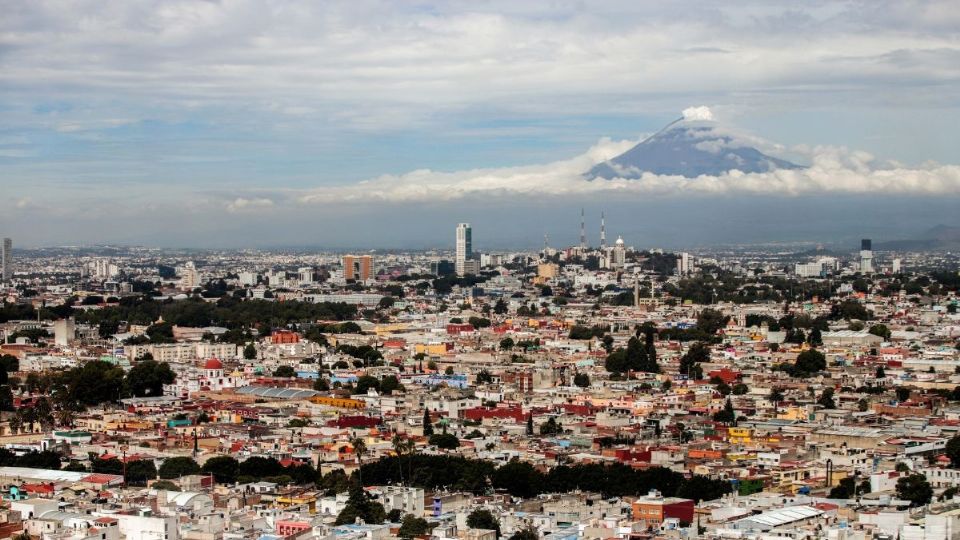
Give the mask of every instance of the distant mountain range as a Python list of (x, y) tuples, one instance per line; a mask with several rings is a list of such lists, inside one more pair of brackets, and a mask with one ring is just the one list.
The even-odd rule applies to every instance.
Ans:
[(874, 248), (878, 250), (903, 251), (946, 250), (960, 250), (960, 227), (940, 224), (922, 233), (918, 238), (875, 243)]
[(725, 130), (715, 121), (708, 108), (701, 107), (685, 110), (684, 116), (620, 155), (593, 167), (586, 175), (590, 179), (609, 179), (618, 178), (639, 179), (645, 172), (661, 175), (674, 175), (692, 178), (703, 175), (718, 176), (733, 170), (749, 173), (767, 172), (778, 169), (798, 169), (803, 167), (788, 161), (767, 155), (750, 145), (750, 142)]

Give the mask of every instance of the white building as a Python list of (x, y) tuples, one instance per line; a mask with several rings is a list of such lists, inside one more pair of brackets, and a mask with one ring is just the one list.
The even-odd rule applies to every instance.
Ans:
[(55, 321), (54, 325), (55, 345), (62, 347), (68, 346), (70, 342), (75, 339), (76, 333), (75, 323), (73, 318), (68, 318)]
[(200, 285), (200, 275), (192, 261), (185, 264), (181, 272), (181, 277), (179, 285), (179, 288), (186, 291), (194, 289)]
[(457, 225), (456, 232), (455, 269), (457, 275), (462, 276), (468, 273), (467, 262), (472, 259), (472, 229), (469, 223), (461, 223)]

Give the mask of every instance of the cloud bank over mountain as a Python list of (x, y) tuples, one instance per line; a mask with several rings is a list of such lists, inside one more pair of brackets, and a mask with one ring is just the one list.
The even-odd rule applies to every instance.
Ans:
[(910, 168), (881, 160), (865, 152), (822, 146), (792, 149), (795, 154), (802, 156), (809, 166), (801, 169), (782, 169), (757, 173), (745, 173), (735, 170), (720, 175), (704, 175), (693, 178), (676, 175), (641, 174), (638, 178), (587, 179), (582, 175), (594, 166), (633, 147), (638, 141), (613, 141), (605, 138), (580, 155), (568, 160), (540, 165), (447, 172), (417, 170), (401, 175), (385, 175), (354, 184), (318, 188), (296, 196), (294, 200), (302, 204), (367, 204), (371, 202), (400, 203), (435, 201), (455, 201), (470, 197), (501, 197), (559, 198), (592, 195), (609, 195), (619, 197), (679, 197), (705, 195), (755, 195), (790, 196), (823, 194), (960, 195), (960, 166), (933, 164), (920, 168)]

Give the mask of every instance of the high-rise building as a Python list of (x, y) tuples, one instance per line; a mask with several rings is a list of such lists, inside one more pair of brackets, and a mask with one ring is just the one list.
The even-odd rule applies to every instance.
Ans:
[(871, 239), (862, 239), (861, 242), (860, 261), (859, 268), (861, 273), (873, 273), (873, 262), (872, 243)]
[(0, 248), (0, 281), (11, 281), (13, 274), (12, 238), (3, 238), (2, 245)]
[(455, 268), (457, 275), (462, 276), (469, 273), (468, 263), (472, 258), (472, 229), (469, 223), (459, 223), (456, 228)]
[(298, 282), (302, 285), (308, 284), (312, 284), (315, 280), (315, 273), (313, 267), (303, 267), (298, 269)]
[(65, 319), (60, 319), (54, 322), (55, 345), (60, 346), (68, 346), (70, 342), (74, 340), (76, 336), (76, 330), (74, 318), (67, 318)]
[(891, 270), (893, 274), (897, 274), (901, 273), (902, 267), (901, 269), (902, 262), (900, 258), (895, 258), (892, 262), (892, 268)]
[(179, 289), (186, 291), (190, 291), (200, 286), (200, 275), (195, 265), (192, 261), (187, 261), (181, 271), (181, 278), (179, 284)]
[(682, 276), (690, 274), (692, 270), (691, 265), (691, 259), (689, 253), (683, 252), (678, 256), (677, 261), (677, 273)]
[(344, 280), (352, 280), (360, 282), (368, 281), (374, 277), (374, 270), (373, 257), (369, 255), (346, 255), (342, 257), (343, 274)]
[(605, 216), (603, 212), (601, 212), (601, 220), (600, 243), (600, 247), (601, 251), (606, 249), (606, 245), (605, 222)]
[(585, 225), (585, 213), (583, 208), (581, 208), (581, 213), (580, 236), (580, 246), (581, 250), (586, 250), (587, 246), (586, 238)]
[(610, 267), (616, 269), (620, 269), (624, 267), (626, 262), (626, 252), (625, 243), (622, 237), (618, 237), (613, 247), (610, 251)]

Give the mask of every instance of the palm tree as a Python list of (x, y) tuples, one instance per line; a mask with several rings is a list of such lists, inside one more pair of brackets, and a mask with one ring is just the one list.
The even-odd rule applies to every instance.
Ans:
[(9, 425), (10, 429), (13, 434), (18, 434), (23, 426), (23, 418), (20, 409), (13, 414), (9, 421)]
[(408, 458), (408, 478), (411, 485), (413, 485), (414, 477), (414, 471), (413, 467), (414, 463), (414, 459), (413, 459), (416, 454), (416, 444), (413, 439), (407, 439), (404, 444), (405, 448), (404, 449), (407, 454)]
[(396, 455), (398, 464), (399, 480), (401, 485), (403, 481), (402, 455), (406, 446), (403, 438), (399, 434), (395, 434), (392, 439), (392, 443), (394, 451)]
[(350, 443), (357, 458), (358, 467), (357, 471), (359, 480), (361, 487), (363, 486), (362, 477), (362, 459), (368, 450), (366, 444), (362, 438), (357, 437), (350, 440)]
[(75, 415), (73, 411), (68, 408), (64, 407), (57, 411), (57, 419), (60, 425), (66, 427), (72, 427), (74, 421)]

